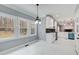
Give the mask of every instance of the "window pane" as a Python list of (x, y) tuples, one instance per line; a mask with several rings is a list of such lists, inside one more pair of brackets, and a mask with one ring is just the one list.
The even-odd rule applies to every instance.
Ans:
[(35, 34), (35, 24), (33, 20), (31, 23), (31, 34)]
[(20, 20), (20, 32), (22, 36), (27, 34), (27, 22), (22, 20)]
[(13, 37), (14, 33), (14, 28), (13, 19), (10, 17), (6, 17), (0, 16), (0, 38), (4, 38)]

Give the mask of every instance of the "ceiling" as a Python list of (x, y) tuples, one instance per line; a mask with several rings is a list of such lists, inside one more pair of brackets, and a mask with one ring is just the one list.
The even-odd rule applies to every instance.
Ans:
[[(41, 18), (44, 17), (48, 14), (49, 14), (55, 17), (57, 21), (60, 21), (69, 20), (69, 19), (74, 17), (75, 10), (76, 8), (76, 4), (40, 4), (39, 7), (39, 15)], [(10, 5), (6, 4), (5, 6), (6, 6), (19, 11), (32, 16), (35, 17), (36, 17), (36, 5), (34, 4), (8, 4)]]

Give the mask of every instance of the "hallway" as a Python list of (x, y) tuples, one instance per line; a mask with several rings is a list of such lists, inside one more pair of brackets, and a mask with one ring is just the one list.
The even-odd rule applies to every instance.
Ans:
[(4, 4), (0, 5), (0, 54), (5, 55), (78, 55), (79, 53), (79, 39), (78, 41), (79, 37), (79, 7), (78, 7), (79, 5), (75, 4), (9, 4), (3, 5)]

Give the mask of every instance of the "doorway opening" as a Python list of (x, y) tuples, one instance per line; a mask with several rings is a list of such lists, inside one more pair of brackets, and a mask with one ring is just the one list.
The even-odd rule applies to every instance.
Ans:
[(69, 40), (67, 39), (71, 40), (75, 40), (75, 27), (74, 29), (75, 25), (74, 21), (71, 17), (69, 20), (59, 21), (55, 20), (55, 18), (50, 16), (47, 16), (46, 21), (46, 40), (51, 41), (49, 42), (55, 41), (61, 39)]

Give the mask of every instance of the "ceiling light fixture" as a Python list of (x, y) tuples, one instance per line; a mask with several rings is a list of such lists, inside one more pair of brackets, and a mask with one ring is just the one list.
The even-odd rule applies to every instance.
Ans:
[(37, 8), (37, 16), (35, 20), (35, 24), (41, 24), (41, 20), (39, 18), (38, 10), (39, 12), (38, 8), (39, 4), (36, 4)]

